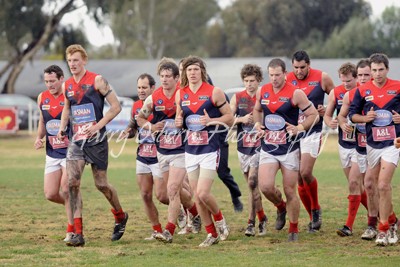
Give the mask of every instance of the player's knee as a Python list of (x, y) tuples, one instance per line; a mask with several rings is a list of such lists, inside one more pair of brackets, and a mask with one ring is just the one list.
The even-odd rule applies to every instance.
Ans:
[(46, 200), (54, 202), (55, 201), (58, 199), (59, 192), (57, 191), (46, 191), (44, 192)]
[(95, 185), (98, 190), (103, 193), (107, 192), (108, 188), (108, 185), (103, 183), (96, 183)]
[(384, 182), (379, 182), (378, 185), (378, 189), (380, 193), (387, 192), (391, 191), (391, 187), (392, 188), (390, 183)]
[(149, 191), (142, 191), (141, 194), (143, 201), (147, 203), (147, 202), (151, 202), (152, 200), (152, 193)]
[(257, 188), (258, 184), (257, 176), (255, 175), (251, 175), (248, 179), (248, 185), (250, 189), (251, 190), (255, 190)]
[(210, 194), (208, 192), (204, 191), (199, 191), (201, 192), (197, 192), (197, 196), (198, 200), (204, 203), (208, 203), (209, 197)]
[(359, 189), (360, 187), (360, 185), (358, 181), (354, 180), (349, 180), (349, 188), (351, 192), (352, 192)]

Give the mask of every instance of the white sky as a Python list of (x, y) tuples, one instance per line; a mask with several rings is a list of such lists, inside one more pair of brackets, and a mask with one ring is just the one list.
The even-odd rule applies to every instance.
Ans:
[[(61, 21), (62, 24), (71, 24), (79, 28), (83, 23), (88, 40), (92, 45), (96, 46), (100, 46), (114, 42), (114, 38), (111, 29), (107, 26), (99, 29), (95, 22), (91, 21), (86, 14), (87, 9), (84, 7), (76, 11), (65, 15)], [(400, 7), (400, 0), (365, 0), (371, 4), (374, 18), (379, 17), (380, 15), (386, 7), (393, 5)], [(218, 0), (220, 6), (225, 7), (230, 4), (233, 0)]]

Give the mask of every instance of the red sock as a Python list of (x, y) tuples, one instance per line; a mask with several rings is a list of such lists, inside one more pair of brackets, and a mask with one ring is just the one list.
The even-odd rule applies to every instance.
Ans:
[(219, 211), (217, 214), (213, 214), (214, 221), (220, 221), (224, 218), (223, 217), (221, 210), (219, 210)]
[(286, 210), (286, 204), (283, 200), (277, 205), (275, 205), (279, 212), (282, 212)]
[(397, 219), (397, 218), (394, 212), (389, 216), (388, 221), (389, 225), (391, 225), (395, 223), (396, 223)]
[(379, 224), (378, 228), (380, 232), (385, 232), (389, 230), (389, 223), (387, 222), (381, 223), (383, 222), (379, 222)]
[(210, 234), (212, 234), (212, 235), (215, 239), (218, 235), (216, 231), (215, 225), (212, 222), (212, 224), (205, 226), (206, 232)]
[(290, 222), (289, 231), (289, 233), (298, 233), (298, 222), (294, 223)]
[(174, 223), (168, 222), (165, 228), (167, 230), (172, 234), (170, 235), (174, 235), (174, 232), (176, 227)]
[(378, 220), (376, 216), (368, 216), (368, 226), (373, 227), (375, 229), (376, 229)]
[(257, 214), (258, 219), (260, 222), (264, 220), (265, 220), (266, 215), (265, 214), (263, 209), (262, 209), (258, 211)]
[(298, 190), (299, 196), (304, 206), (310, 217), (310, 221), (312, 219), (311, 208), (311, 199), (309, 193), (309, 189), (308, 191), (306, 185), (302, 184), (304, 185), (298, 185)]
[(309, 190), (311, 198), (311, 209), (314, 210), (319, 210), (320, 208), (319, 202), (318, 199), (318, 183), (316, 178), (314, 177), (313, 181), (309, 184), (308, 185)]
[(161, 224), (156, 224), (158, 225), (153, 225), (152, 227), (155, 232), (163, 233), (162, 232), (162, 228)]
[(255, 220), (248, 219), (248, 224), (256, 225), (255, 224)]
[(351, 230), (354, 223), (361, 200), (361, 196), (359, 195), (349, 195), (348, 198), (349, 202), (348, 203), (348, 215), (346, 223), (346, 227), (347, 225)]
[(76, 234), (80, 234), (83, 235), (83, 231), (82, 218), (74, 218), (74, 222), (75, 232)]
[(198, 215), (198, 213), (197, 208), (195, 202), (192, 207), (189, 209), (188, 210), (193, 216), (194, 217)]
[(121, 223), (125, 218), (125, 214), (122, 208), (120, 210), (116, 211), (116, 210), (112, 208), (111, 211), (114, 215), (115, 221), (117, 223)]
[(366, 191), (364, 190), (361, 195), (361, 203), (367, 210), (368, 212), (368, 204)]
[(73, 233), (74, 233), (74, 225), (72, 225), (68, 223), (66, 232)]

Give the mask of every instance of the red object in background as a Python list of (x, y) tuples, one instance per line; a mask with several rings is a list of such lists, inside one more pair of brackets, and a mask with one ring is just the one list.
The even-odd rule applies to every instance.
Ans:
[(0, 107), (0, 133), (14, 133), (19, 129), (18, 120), (18, 112), (16, 108), (14, 107)]

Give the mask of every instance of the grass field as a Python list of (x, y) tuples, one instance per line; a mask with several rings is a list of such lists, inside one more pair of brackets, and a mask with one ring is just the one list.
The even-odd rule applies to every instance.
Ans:
[[(175, 236), (172, 244), (144, 241), (151, 233), (151, 227), (144, 214), (141, 200), (135, 178), (135, 143), (131, 140), (123, 147), (123, 143), (116, 143), (115, 138), (110, 141), (110, 152), (119, 157), (110, 157), (109, 180), (117, 190), (124, 209), (129, 212), (130, 217), (125, 235), (120, 241), (112, 243), (110, 237), (113, 226), (113, 219), (108, 202), (94, 186), (89, 166), (85, 170), (81, 188), (84, 202), (84, 230), (87, 243), (84, 248), (75, 248), (67, 247), (62, 240), (65, 235), (66, 218), (63, 207), (45, 200), (43, 190), (44, 151), (35, 151), (33, 147), (34, 137), (21, 132), (17, 137), (0, 136), (0, 266), (178, 266), (383, 266), (398, 266), (400, 259), (400, 245), (382, 248), (376, 247), (374, 243), (361, 240), (360, 236), (365, 228), (367, 220), (366, 210), (361, 206), (354, 226), (354, 236), (346, 238), (338, 237), (334, 230), (345, 223), (347, 212), (347, 183), (340, 166), (337, 149), (336, 136), (329, 137), (317, 162), (314, 174), (318, 177), (320, 202), (323, 210), (323, 227), (319, 233), (312, 234), (306, 233), (307, 213), (301, 207), (299, 243), (287, 243), (287, 226), (280, 232), (273, 229), (275, 218), (275, 209), (264, 197), (263, 204), (270, 221), (267, 236), (251, 238), (244, 236), (244, 231), (247, 224), (247, 207), (243, 213), (234, 213), (227, 188), (217, 179), (214, 184), (213, 191), (231, 229), (231, 234), (227, 240), (207, 249), (201, 249), (197, 247), (206, 237), (204, 228), (199, 235)], [(247, 200), (247, 188), (240, 172), (234, 143), (229, 161), (232, 172), (241, 189), (243, 203)], [(397, 171), (393, 183), (393, 201), (395, 210), (400, 215), (399, 202), (399, 179)], [(157, 203), (162, 224), (166, 223), (166, 206)], [(276, 177), (280, 187), (281, 178)]]

